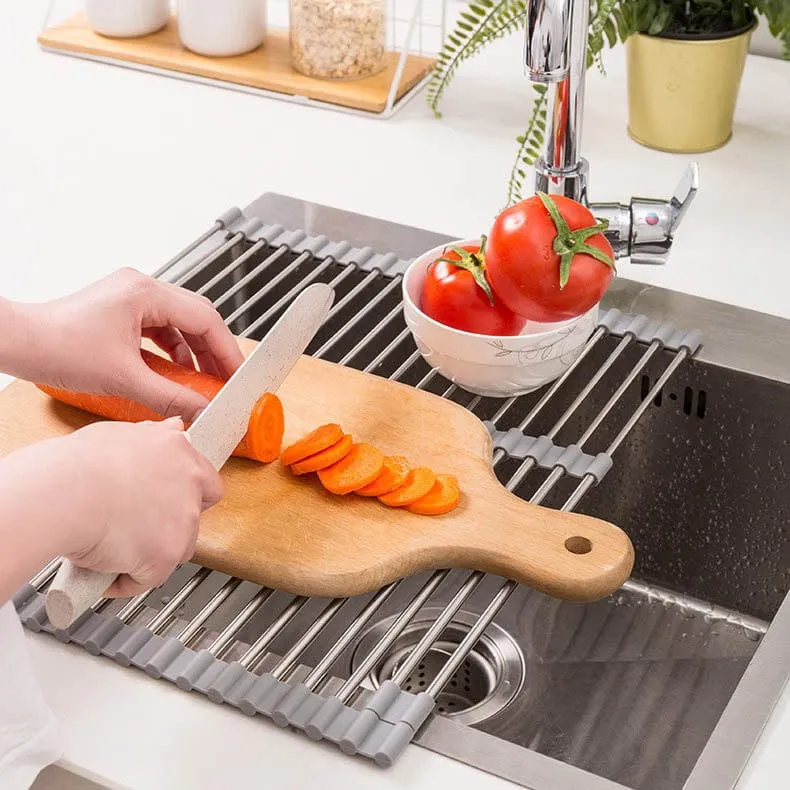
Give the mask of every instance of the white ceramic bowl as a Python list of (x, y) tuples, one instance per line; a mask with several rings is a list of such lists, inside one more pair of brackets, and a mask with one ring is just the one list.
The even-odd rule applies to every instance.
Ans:
[[(419, 351), (428, 364), (449, 380), (469, 391), (483, 396), (504, 397), (529, 393), (558, 378), (579, 356), (597, 323), (598, 306), (569, 321), (554, 323), (528, 322), (518, 336), (494, 336), (470, 333), (441, 324), (428, 316), (420, 309), (421, 293), (429, 264), (442, 254), (448, 245), (442, 245), (423, 254), (410, 265), (403, 279), (404, 318), (414, 338)], [(480, 245), (480, 238), (455, 242), (455, 246)]]

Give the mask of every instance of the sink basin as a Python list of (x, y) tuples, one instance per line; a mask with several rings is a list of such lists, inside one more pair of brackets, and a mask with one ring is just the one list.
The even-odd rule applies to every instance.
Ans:
[[(438, 692), (434, 712), (416, 734), (417, 744), (534, 790), (726, 790), (733, 787), (790, 674), (790, 486), (790, 322), (617, 278), (603, 306), (702, 331), (705, 345), (690, 359), (678, 359), (676, 352), (604, 335), (529, 424), (529, 435), (540, 436), (564, 419), (553, 440), (564, 447), (575, 442), (606, 408), (608, 413), (583, 448), (592, 455), (606, 451), (638, 408), (644, 411), (614, 452), (612, 469), (578, 501), (574, 509), (615, 522), (631, 536), (637, 556), (632, 579), (614, 594), (593, 604), (564, 603), (521, 586), (512, 589), (477, 642)], [(427, 691), (446, 661), (502, 589), (503, 579), (454, 571), (439, 577), (428, 574), (402, 581), (391, 590), (344, 601), (303, 600), (272, 591), (226, 645), (221, 658), (230, 662), (255, 651), (254, 669), (298, 683), (324, 662), (327, 679), (320, 692), (331, 696), (358, 675), (362, 689), (355, 706), (393, 675), (408, 692)], [(504, 405), (501, 400), (474, 397), (430, 372), (417, 353), (398, 313), (399, 289), (375, 271), (347, 270), (329, 259), (319, 279), (338, 281), (338, 298), (369, 283), (383, 295), (356, 325), (351, 302), (330, 321), (310, 352), (454, 398), (502, 430), (520, 426), (545, 395), (544, 389)], [(237, 243), (181, 275), (185, 285), (212, 298), (234, 331), (260, 338), (267, 324), (262, 319), (313, 263), (292, 251)], [(198, 567), (187, 564), (128, 616), (141, 625), (174, 599), (178, 605), (160, 635), (180, 635), (188, 627), (190, 648), (209, 648), (260, 589), (245, 581), (228, 588), (228, 576), (207, 572), (186, 596), (178, 597)], [(275, 195), (267, 195), (244, 210), (246, 216), (409, 258), (450, 238)], [(526, 499), (546, 488), (545, 505), (562, 508), (580, 484), (569, 475), (546, 487), (551, 470), (534, 468), (515, 490)], [(399, 673), (414, 648), (464, 587), (469, 593), (422, 657)], [(433, 585), (388, 649), (364, 665), (386, 632), (428, 584)], [(503, 454), (494, 468), (505, 485), (523, 461)], [(605, 364), (608, 372), (570, 415), (569, 405)], [(129, 612), (127, 601), (102, 602), (105, 613)], [(656, 384), (676, 362), (682, 362), (659, 389)], [(609, 409), (616, 388), (630, 379)]]

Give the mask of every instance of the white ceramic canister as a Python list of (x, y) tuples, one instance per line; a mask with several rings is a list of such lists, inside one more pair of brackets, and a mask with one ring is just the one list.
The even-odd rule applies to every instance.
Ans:
[(170, 0), (85, 0), (85, 12), (88, 25), (96, 32), (107, 37), (124, 38), (142, 37), (153, 33), (164, 27), (170, 17)]
[(266, 28), (266, 0), (178, 0), (178, 27), (180, 40), (185, 47), (198, 54), (218, 57), (239, 55), (254, 50), (264, 42)]

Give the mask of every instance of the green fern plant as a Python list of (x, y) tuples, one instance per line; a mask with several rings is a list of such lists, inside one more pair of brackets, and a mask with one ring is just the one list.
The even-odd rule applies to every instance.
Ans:
[[(625, 41), (631, 34), (638, 32), (653, 35), (680, 30), (704, 33), (716, 29), (731, 29), (738, 26), (746, 14), (760, 14), (766, 18), (771, 32), (783, 45), (785, 57), (790, 58), (790, 0), (590, 0), (588, 39), (587, 69), (594, 65), (604, 74), (603, 51)], [(472, 0), (461, 14), (437, 57), (437, 63), (426, 91), (427, 102), (438, 119), (442, 116), (439, 107), (445, 93), (461, 65), (490, 44), (524, 28), (526, 22), (527, 0)], [(527, 171), (538, 159), (545, 139), (548, 98), (545, 84), (533, 84), (534, 96), (533, 108), (526, 130), (516, 140), (518, 148), (507, 186), (507, 205), (521, 200)]]

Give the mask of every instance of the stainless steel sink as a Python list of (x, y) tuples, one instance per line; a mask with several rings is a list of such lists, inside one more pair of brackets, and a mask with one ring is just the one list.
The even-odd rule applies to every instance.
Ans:
[[(457, 571), (408, 579), (385, 592), (342, 601), (305, 600), (270, 591), (220, 651), (227, 662), (254, 653), (254, 670), (302, 681), (318, 666), (328, 695), (359, 681), (363, 696), (394, 675), (406, 691), (429, 690), (450, 656), (487, 610), (497, 612), (472, 648), (436, 690), (436, 710), (414, 738), (418, 744), (535, 790), (682, 790), (723, 790), (733, 787), (790, 674), (790, 486), (790, 322), (619, 279), (607, 295), (606, 306), (703, 331), (705, 344), (691, 360), (658, 348), (646, 357), (644, 344), (603, 336), (528, 426), (534, 437), (549, 431), (591, 379), (608, 363), (606, 375), (565, 421), (554, 441), (573, 444), (605, 410), (606, 416), (583, 449), (593, 455), (610, 447), (636, 410), (642, 410), (614, 454), (614, 467), (598, 485), (587, 486), (578, 499), (579, 480), (565, 476), (546, 486), (551, 470), (532, 469), (515, 490), (527, 499), (544, 490), (543, 503), (558, 508), (573, 500), (575, 509), (610, 520), (628, 531), (637, 552), (633, 578), (612, 596), (593, 604), (563, 603), (521, 586), (511, 589), (500, 609), (492, 609), (505, 580)], [(396, 288), (354, 330), (342, 335), (351, 314), (340, 314), (317, 343), (335, 345), (324, 355), (452, 397), (504, 430), (522, 424), (546, 395), (543, 391), (516, 400), (505, 410), (501, 401), (475, 398), (432, 374), (386, 317), (398, 306)], [(129, 615), (129, 602), (101, 602), (96, 611), (123, 612), (143, 624), (171, 600), (170, 614), (159, 633), (180, 635), (186, 627), (191, 648), (211, 647), (260, 589), (205, 571), (186, 596), (178, 594), (199, 569), (187, 564)], [(246, 209), (245, 215), (410, 258), (447, 238), (269, 194)], [(268, 248), (235, 273), (232, 299), (227, 282), (212, 282), (251, 246), (232, 244), (201, 270), (183, 275), (185, 284), (217, 300), (235, 332), (247, 331), (290, 287), (288, 276), (256, 306), (240, 311), (268, 280), (249, 275)], [(347, 275), (331, 260), (320, 279), (342, 278), (346, 292), (366, 280), (363, 271)], [(387, 649), (364, 665), (388, 630), (411, 606), (414, 610)], [(409, 654), (444, 614), (448, 622), (417, 661), (409, 662)], [(503, 455), (495, 467), (505, 485), (523, 462)], [(288, 252), (277, 265), (286, 268), (297, 258)], [(453, 612), (459, 589), (469, 593)], [(616, 402), (611, 394), (629, 380)]]

